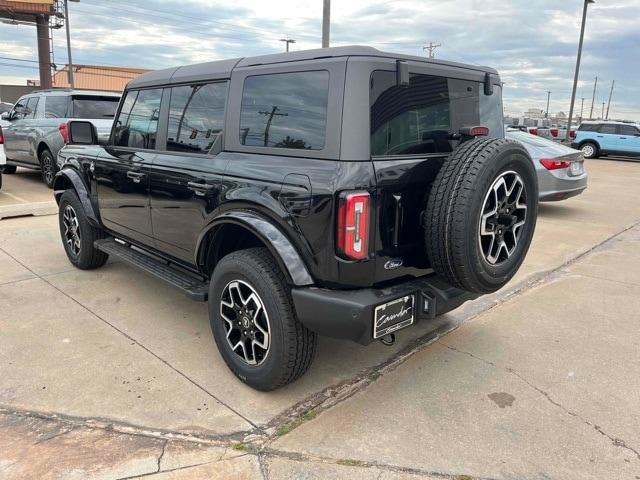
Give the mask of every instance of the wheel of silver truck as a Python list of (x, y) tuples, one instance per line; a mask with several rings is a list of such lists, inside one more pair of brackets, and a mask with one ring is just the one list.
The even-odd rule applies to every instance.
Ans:
[(42, 178), (45, 183), (49, 188), (53, 188), (55, 176), (58, 170), (56, 162), (52, 154), (49, 150), (45, 148), (40, 155), (40, 162)]
[(67, 190), (62, 194), (59, 204), (59, 224), (61, 239), (68, 258), (73, 265), (81, 269), (93, 269), (104, 265), (108, 259), (108, 255), (94, 247), (94, 241), (105, 237), (104, 231), (90, 224), (78, 197), (73, 190)]
[(211, 280), (209, 292), (209, 314), (212, 330), (218, 349), (228, 366), (238, 378), (253, 388), (266, 391), (280, 387), (294, 381), (306, 372), (312, 362), (317, 344), (317, 335), (306, 328), (297, 320), (290, 294), (284, 275), (266, 248), (253, 248), (232, 253), (224, 257), (216, 267)]
[(453, 152), (441, 169), (431, 189), (425, 213), (425, 232), (427, 255), (434, 270), (456, 287), (476, 293), (490, 293), (504, 286), (518, 270), (527, 253), (534, 231), (537, 217), (538, 191), (535, 170), (531, 159), (521, 144), (507, 140), (482, 138), (466, 142)]
[(589, 159), (596, 158), (598, 155), (598, 150), (597, 146), (593, 143), (589, 142), (583, 144), (580, 148), (583, 153), (584, 157), (584, 158)]

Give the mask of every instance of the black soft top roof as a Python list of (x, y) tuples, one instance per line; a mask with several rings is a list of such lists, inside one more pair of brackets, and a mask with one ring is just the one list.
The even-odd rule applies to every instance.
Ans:
[(135, 88), (160, 85), (175, 84), (186, 82), (199, 81), (214, 78), (229, 78), (233, 69), (239, 67), (283, 63), (326, 58), (357, 56), (382, 57), (437, 64), (497, 74), (497, 71), (489, 67), (470, 65), (436, 59), (385, 52), (366, 46), (346, 46), (321, 49), (315, 49), (224, 60), (177, 67), (154, 71), (143, 74), (130, 81), (127, 88)]

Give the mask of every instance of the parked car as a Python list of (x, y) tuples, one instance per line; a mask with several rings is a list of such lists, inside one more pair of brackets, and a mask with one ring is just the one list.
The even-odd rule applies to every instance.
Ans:
[(2, 119), (10, 122), (10, 126), (4, 128), (5, 142), (5, 151), (7, 158), (6, 173), (14, 173), (17, 166), (41, 170), (43, 179), (47, 186), (52, 187), (57, 167), (56, 156), (68, 139), (67, 122), (71, 119), (88, 119), (96, 126), (98, 134), (106, 139), (110, 132), (113, 119), (120, 97), (119, 93), (64, 89), (54, 89), (33, 92), (20, 98), (11, 110), (2, 114)]
[(13, 104), (5, 102), (0, 102), (0, 114), (6, 112), (10, 111), (13, 107)]
[(504, 139), (500, 77), (494, 69), (382, 52), (369, 47), (338, 47), (205, 63), (142, 74), (126, 86), (108, 144), (100, 146), (91, 122), (69, 122), (70, 142), (58, 155), (63, 165), (54, 182), (62, 244), (71, 263), (81, 269), (99, 268), (111, 255), (161, 278), (196, 300), (209, 301), (209, 316), (215, 341), (227, 365), (240, 380), (261, 391), (278, 388), (300, 377), (313, 361), (318, 334), (347, 339), (366, 345), (377, 339), (392, 344), (396, 331), (459, 307), (464, 302), (500, 288), (519, 270), (535, 229), (538, 194), (534, 166), (523, 145)]
[(550, 140), (534, 136), (519, 130), (507, 129), (505, 133), (506, 138), (522, 143), (531, 157), (537, 174), (539, 197), (539, 202), (563, 200), (580, 194), (587, 188), (587, 174), (584, 167), (584, 158), (582, 152)]
[(4, 133), (3, 135), (2, 125), (0, 125), (0, 189), (2, 186), (2, 174), (4, 171), (6, 164), (6, 156), (4, 150)]
[(601, 155), (611, 154), (629, 156), (640, 156), (640, 126), (634, 124), (609, 121), (591, 121), (587, 122), (583, 122), (578, 129), (576, 137), (570, 146), (582, 150), (585, 158), (597, 158)]

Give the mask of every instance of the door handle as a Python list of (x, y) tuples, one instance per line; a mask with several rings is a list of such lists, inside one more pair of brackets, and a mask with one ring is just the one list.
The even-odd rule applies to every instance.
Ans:
[(127, 178), (131, 179), (134, 183), (140, 183), (141, 179), (143, 178), (145, 174), (143, 173), (131, 171), (127, 171), (126, 174)]
[(194, 191), (195, 194), (201, 196), (205, 195), (206, 192), (212, 190), (214, 187), (214, 185), (210, 184), (194, 182), (188, 182), (187, 185), (188, 189)]

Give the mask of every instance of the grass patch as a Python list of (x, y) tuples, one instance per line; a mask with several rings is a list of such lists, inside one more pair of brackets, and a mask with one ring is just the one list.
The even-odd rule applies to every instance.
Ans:
[(238, 451), (245, 451), (247, 450), (247, 446), (244, 443), (240, 442), (241, 443), (236, 443), (232, 445), (232, 449)]
[(366, 466), (366, 462), (358, 460), (352, 459), (341, 459), (336, 462), (340, 465), (355, 467), (362, 467)]
[(317, 416), (317, 412), (313, 411), (308, 411), (299, 417), (290, 422), (283, 425), (278, 428), (275, 434), (278, 437), (285, 435), (301, 425), (302, 424), (313, 419)]

